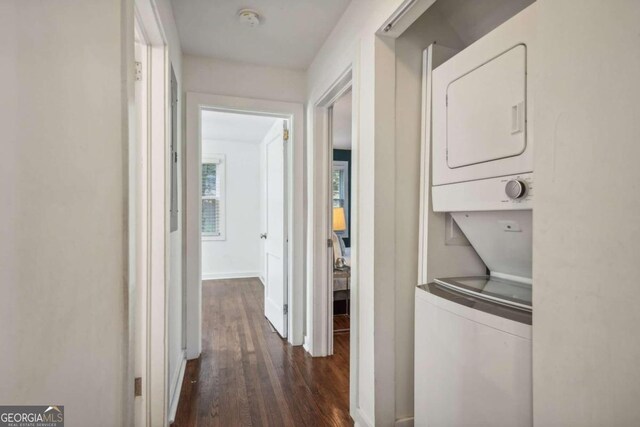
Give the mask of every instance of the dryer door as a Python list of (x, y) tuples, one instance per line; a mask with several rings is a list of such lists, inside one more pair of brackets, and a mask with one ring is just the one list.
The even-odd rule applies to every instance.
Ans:
[(450, 169), (521, 155), (526, 147), (526, 46), (519, 44), (453, 81), (447, 86), (447, 164)]

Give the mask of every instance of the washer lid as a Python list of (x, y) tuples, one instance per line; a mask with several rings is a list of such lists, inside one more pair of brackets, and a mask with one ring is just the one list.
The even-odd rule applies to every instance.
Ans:
[[(452, 289), (435, 282), (417, 286), (416, 299), (422, 300), (458, 315), (493, 328), (527, 339), (531, 339), (532, 311), (513, 307), (472, 296)], [(502, 318), (530, 326), (524, 329), (516, 325), (502, 322)], [(492, 315), (486, 316), (482, 314), (470, 313), (468, 309)]]
[(509, 306), (530, 311), (532, 304), (532, 285), (491, 276), (471, 276), (469, 277), (459, 277), (435, 279), (436, 283), (450, 289), (482, 299)]

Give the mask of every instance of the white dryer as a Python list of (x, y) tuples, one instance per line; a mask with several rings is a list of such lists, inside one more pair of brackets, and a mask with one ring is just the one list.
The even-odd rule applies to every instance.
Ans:
[[(432, 118), (432, 179), (433, 209), (437, 212), (448, 212), (462, 210), (489, 210), (532, 209), (531, 201), (533, 178), (532, 84), (530, 74), (532, 52), (534, 45), (536, 8), (534, 4), (476, 42), (433, 71)], [(514, 187), (510, 193), (505, 192), (507, 181)], [(470, 192), (480, 193), (468, 198)]]

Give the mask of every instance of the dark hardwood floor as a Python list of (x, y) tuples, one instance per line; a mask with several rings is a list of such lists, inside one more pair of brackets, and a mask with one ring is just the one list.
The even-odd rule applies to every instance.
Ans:
[[(311, 358), (301, 346), (293, 347), (281, 339), (264, 317), (263, 286), (258, 279), (203, 281), (203, 347), (200, 359), (188, 362), (174, 427), (199, 426), (349, 426), (354, 425), (349, 415), (349, 332), (334, 334), (334, 355), (326, 358)], [(345, 319), (341, 319), (340, 326), (344, 327)]]
[[(350, 319), (348, 315), (342, 314), (340, 315), (334, 315), (333, 322), (334, 334), (347, 334), (348, 337), (350, 326)], [(335, 342), (335, 337), (334, 340)], [(348, 341), (347, 344), (348, 346)]]

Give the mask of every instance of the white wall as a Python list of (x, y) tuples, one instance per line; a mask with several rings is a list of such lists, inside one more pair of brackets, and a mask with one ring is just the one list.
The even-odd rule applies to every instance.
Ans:
[[(125, 425), (132, 386), (126, 379), (128, 353), (126, 235), (126, 193), (128, 126), (126, 119), (133, 85), (133, 12), (132, 2), (69, 0), (42, 2), (11, 0), (0, 2), (0, 78), (3, 100), (0, 104), (0, 126), (2, 130), (0, 165), (0, 192), (4, 197), (0, 216), (0, 334), (0, 400), (4, 404), (27, 404), (55, 402), (65, 405), (69, 425)], [(130, 43), (130, 52), (123, 49), (124, 43)]]
[[(458, 35), (442, 17), (438, 10), (434, 8), (429, 10), (396, 40), (396, 115), (395, 168), (396, 172), (395, 185), (395, 241), (396, 249), (395, 282), (396, 286), (395, 297), (395, 330), (396, 360), (395, 370), (396, 380), (396, 419), (413, 418), (414, 410), (414, 311), (415, 286), (418, 282), (418, 252), (419, 240), (420, 184), (422, 76), (422, 53), (425, 48), (435, 41), (440, 45), (459, 49), (463, 48), (463, 43)], [(444, 239), (444, 232), (440, 238)]]
[(200, 302), (200, 256), (194, 256), (201, 248), (197, 212), (198, 196), (194, 195), (198, 176), (195, 168), (199, 161), (198, 121), (199, 108), (193, 103), (200, 102), (206, 105), (246, 111), (260, 111), (293, 118), (291, 129), (292, 138), (289, 151), (292, 164), (290, 174), (291, 178), (288, 189), (291, 203), (289, 215), (292, 220), (289, 232), (289, 252), (294, 261), (289, 264), (291, 289), (290, 320), (290, 343), (302, 344), (303, 334), (302, 327), (303, 305), (301, 301), (305, 288), (305, 267), (304, 263), (306, 244), (304, 235), (306, 212), (303, 190), (305, 183), (302, 160), (305, 153), (303, 126), (304, 122), (302, 104), (306, 98), (305, 86), (306, 74), (301, 71), (249, 65), (183, 55), (184, 91), (190, 94), (185, 113), (187, 134), (186, 143), (188, 163), (186, 167), (188, 185), (187, 198), (187, 223), (194, 225), (188, 227), (186, 268), (187, 282), (187, 358), (196, 358), (200, 353), (200, 319), (197, 313)]
[(304, 71), (264, 66), (260, 66), (204, 57), (188, 55), (183, 56), (184, 79), (186, 92), (198, 92), (212, 94), (291, 102), (304, 102), (306, 98), (306, 76)]
[[(314, 203), (322, 189), (318, 187), (314, 159), (321, 159), (326, 148), (313, 141), (314, 104), (351, 64), (355, 62), (353, 104), (357, 122), (353, 155), (356, 204), (359, 213), (356, 220), (357, 238), (354, 264), (358, 266), (357, 301), (353, 301), (358, 308), (357, 342), (352, 350), (359, 357), (358, 370), (352, 363), (351, 412), (355, 420), (362, 425), (391, 425), (396, 421), (395, 380), (395, 353), (394, 333), (395, 293), (394, 273), (395, 248), (387, 243), (395, 240), (394, 233), (395, 226), (394, 209), (388, 209), (388, 203), (393, 204), (395, 159), (393, 151), (395, 64), (392, 45), (377, 39), (375, 32), (400, 4), (401, 0), (387, 1), (354, 0), (329, 36), (308, 70), (308, 102), (307, 117), (309, 214), (308, 219), (308, 236), (319, 236), (323, 234), (323, 226), (316, 217)], [(322, 242), (319, 238), (315, 245), (310, 240), (307, 275), (310, 290), (317, 275), (313, 266), (324, 253)], [(308, 298), (308, 323), (313, 319), (313, 302)]]
[(262, 229), (262, 222), (263, 213), (261, 203), (263, 185), (261, 179), (261, 141), (249, 142), (203, 140), (202, 156), (205, 160), (208, 155), (221, 154), (225, 155), (225, 169), (224, 192), (225, 196), (226, 236), (225, 240), (202, 240), (202, 280), (221, 278), (244, 277), (254, 277), (262, 275), (262, 258), (260, 233)]
[(640, 323), (640, 264), (637, 259), (640, 248), (640, 192), (638, 187), (640, 150), (640, 79), (640, 59), (638, 23), (640, 16), (640, 1), (605, 2), (592, 0), (581, 2), (539, 0), (539, 63), (534, 128), (536, 140), (535, 155), (534, 269), (533, 304), (534, 308), (533, 343), (534, 421), (537, 426), (565, 426), (640, 425), (640, 406), (637, 398), (640, 394), (640, 342), (637, 328)]

